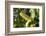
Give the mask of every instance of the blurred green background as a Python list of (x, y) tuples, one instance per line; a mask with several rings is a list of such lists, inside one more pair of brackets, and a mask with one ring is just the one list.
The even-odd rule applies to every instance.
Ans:
[(39, 7), (38, 9), (36, 8), (13, 8), (13, 24), (14, 28), (18, 28), (27, 27), (39, 27)]

